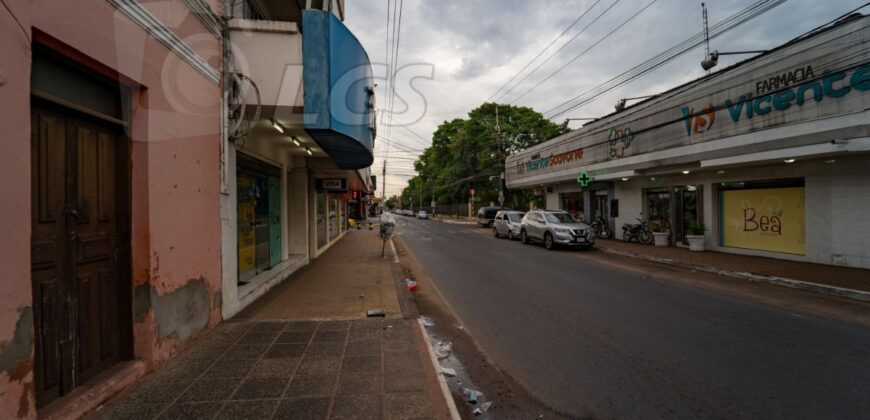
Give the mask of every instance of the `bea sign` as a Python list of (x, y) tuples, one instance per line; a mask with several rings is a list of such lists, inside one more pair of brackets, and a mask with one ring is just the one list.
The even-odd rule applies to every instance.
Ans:
[(731, 190), (722, 191), (720, 198), (722, 207), (721, 242), (722, 246), (805, 255), (804, 187), (791, 187), (789, 188), (774, 188)]

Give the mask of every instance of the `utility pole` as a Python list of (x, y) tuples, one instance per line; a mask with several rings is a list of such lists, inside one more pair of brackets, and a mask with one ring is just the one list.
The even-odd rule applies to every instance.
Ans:
[[(501, 152), (502, 149), (498, 110), (498, 106), (496, 103), (495, 110), (495, 116), (496, 120), (495, 124), (496, 140), (496, 144), (497, 150), (496, 157), (498, 160), (500, 166), (502, 157)], [(499, 186), (499, 206), (502, 207), (504, 206), (505, 197), (504, 184), (504, 171), (501, 171), (500, 175)]]

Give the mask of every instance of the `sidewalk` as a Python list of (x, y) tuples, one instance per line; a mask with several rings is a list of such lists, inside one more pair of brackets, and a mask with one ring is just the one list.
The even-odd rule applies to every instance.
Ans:
[[(236, 317), (220, 325), (205, 338), (116, 398), (90, 417), (116, 419), (439, 419), (450, 417), (423, 333), (417, 320), (403, 318), (398, 296), (398, 284), (392, 276), (392, 254), (387, 246), (387, 258), (380, 259), (381, 243), (376, 231), (363, 230), (350, 232), (324, 255), (286, 280)], [(366, 318), (366, 311), (375, 307), (384, 309), (387, 318)]]
[[(837, 292), (836, 288), (870, 293), (870, 270), (793, 261), (763, 257), (749, 256), (711, 251), (693, 252), (681, 247), (661, 247), (617, 240), (599, 240), (595, 246), (603, 251), (636, 257), (692, 268), (745, 278), (756, 281), (765, 281), (794, 287), (811, 289), (825, 293), (830, 292)], [(811, 285), (805, 286), (797, 282), (824, 286), (816, 289)]]

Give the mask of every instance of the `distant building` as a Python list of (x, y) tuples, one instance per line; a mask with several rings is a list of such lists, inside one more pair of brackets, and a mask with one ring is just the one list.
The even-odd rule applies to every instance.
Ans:
[(510, 156), (505, 162), (508, 188), (533, 188), (545, 197), (546, 207), (583, 212), (587, 220), (600, 217), (608, 221), (620, 240), (621, 225), (642, 218), (669, 232), (673, 246), (684, 246), (691, 227), (704, 224), (707, 249), (817, 263), (870, 268), (870, 219), (866, 216), (870, 198), (870, 17), (855, 15), (746, 61), (672, 89), (621, 111), (594, 121), (578, 129)]

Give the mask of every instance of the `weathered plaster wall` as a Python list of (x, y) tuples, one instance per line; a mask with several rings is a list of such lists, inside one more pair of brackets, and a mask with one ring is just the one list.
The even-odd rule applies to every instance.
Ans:
[(30, 181), (30, 105), (29, 96), (31, 51), (30, 53), (29, 0), (6, 0), (9, 9), (0, 8), (0, 71), (0, 125), (3, 131), (4, 146), (3, 151), (4, 161), (0, 168), (0, 178), (17, 182), (0, 182), (0, 231), (0, 266), (4, 269), (0, 279), (0, 414), (13, 417), (35, 417), (35, 400), (33, 380), (33, 323), (30, 278), (30, 214), (31, 204)]

